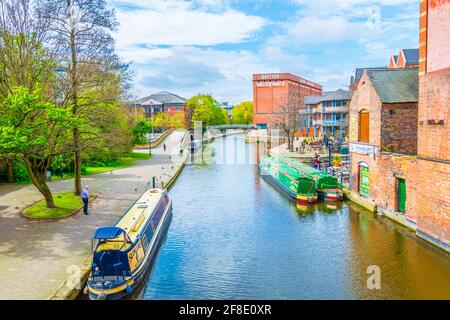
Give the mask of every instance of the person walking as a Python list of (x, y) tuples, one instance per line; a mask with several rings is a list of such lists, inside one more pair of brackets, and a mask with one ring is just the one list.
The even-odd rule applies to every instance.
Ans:
[(88, 211), (89, 197), (89, 187), (87, 186), (85, 186), (82, 191), (81, 193), (81, 197), (83, 202), (83, 211), (85, 215), (89, 215)]

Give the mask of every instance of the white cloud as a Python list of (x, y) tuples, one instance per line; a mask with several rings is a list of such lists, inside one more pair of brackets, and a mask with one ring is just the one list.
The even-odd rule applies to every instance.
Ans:
[[(117, 15), (120, 22), (119, 30), (116, 37), (119, 48), (128, 47), (136, 44), (159, 45), (195, 45), (208, 46), (229, 43), (239, 43), (248, 40), (266, 24), (265, 18), (248, 15), (242, 12), (229, 9), (219, 13), (197, 9), (187, 6), (186, 2), (178, 2), (174, 1), (169, 3), (164, 2), (158, 5), (151, 6), (147, 4), (138, 10), (118, 10)], [(140, 1), (136, 4), (140, 6)]]
[(346, 18), (338, 16), (330, 16), (326, 18), (308, 17), (302, 18), (292, 25), (288, 26), (286, 28), (290, 37), (298, 43), (328, 43), (342, 41), (352, 37), (357, 29), (362, 27), (362, 23), (352, 22), (348, 21)]

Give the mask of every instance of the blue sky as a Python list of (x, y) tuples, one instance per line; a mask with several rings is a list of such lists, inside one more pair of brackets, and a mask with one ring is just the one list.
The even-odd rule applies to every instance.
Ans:
[(140, 97), (164, 90), (173, 92), (187, 98), (198, 93), (211, 93), (220, 100), (236, 103), (245, 100), (252, 100), (252, 73), (289, 72), (322, 84), (325, 90), (346, 89), (355, 67), (387, 66), (390, 55), (397, 53), (400, 48), (418, 48), (419, 0), (209, 0), (108, 0), (110, 6), (115, 7), (120, 26), (115, 35), (118, 52), (124, 60), (132, 61), (135, 72), (135, 96)]

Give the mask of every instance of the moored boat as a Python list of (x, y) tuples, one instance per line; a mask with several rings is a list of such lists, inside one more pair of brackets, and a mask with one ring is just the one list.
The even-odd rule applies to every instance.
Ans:
[(315, 169), (307, 165), (293, 159), (286, 157), (280, 157), (279, 160), (282, 163), (298, 171), (303, 173), (315, 181), (316, 188), (319, 198), (324, 200), (331, 201), (340, 201), (344, 198), (343, 194), (342, 185), (338, 182), (336, 178), (324, 172)]
[(260, 173), (271, 181), (293, 198), (298, 201), (304, 203), (315, 203), (318, 199), (318, 195), (315, 189), (315, 185), (314, 180), (302, 173), (295, 170), (271, 157), (263, 157), (259, 164)]
[(156, 255), (158, 249), (167, 232), (172, 216), (172, 203), (166, 191), (159, 189), (150, 189), (144, 193), (114, 226), (100, 228), (96, 230), (93, 241), (93, 259), (91, 273), (88, 280), (87, 287), (90, 299), (97, 300), (115, 300), (131, 296), (143, 283), (148, 269)]

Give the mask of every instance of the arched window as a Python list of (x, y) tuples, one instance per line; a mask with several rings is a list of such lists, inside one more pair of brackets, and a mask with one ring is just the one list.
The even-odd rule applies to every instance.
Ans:
[(364, 142), (369, 143), (369, 133), (370, 119), (370, 115), (368, 110), (363, 110), (359, 112), (359, 122), (358, 141), (360, 142)]

